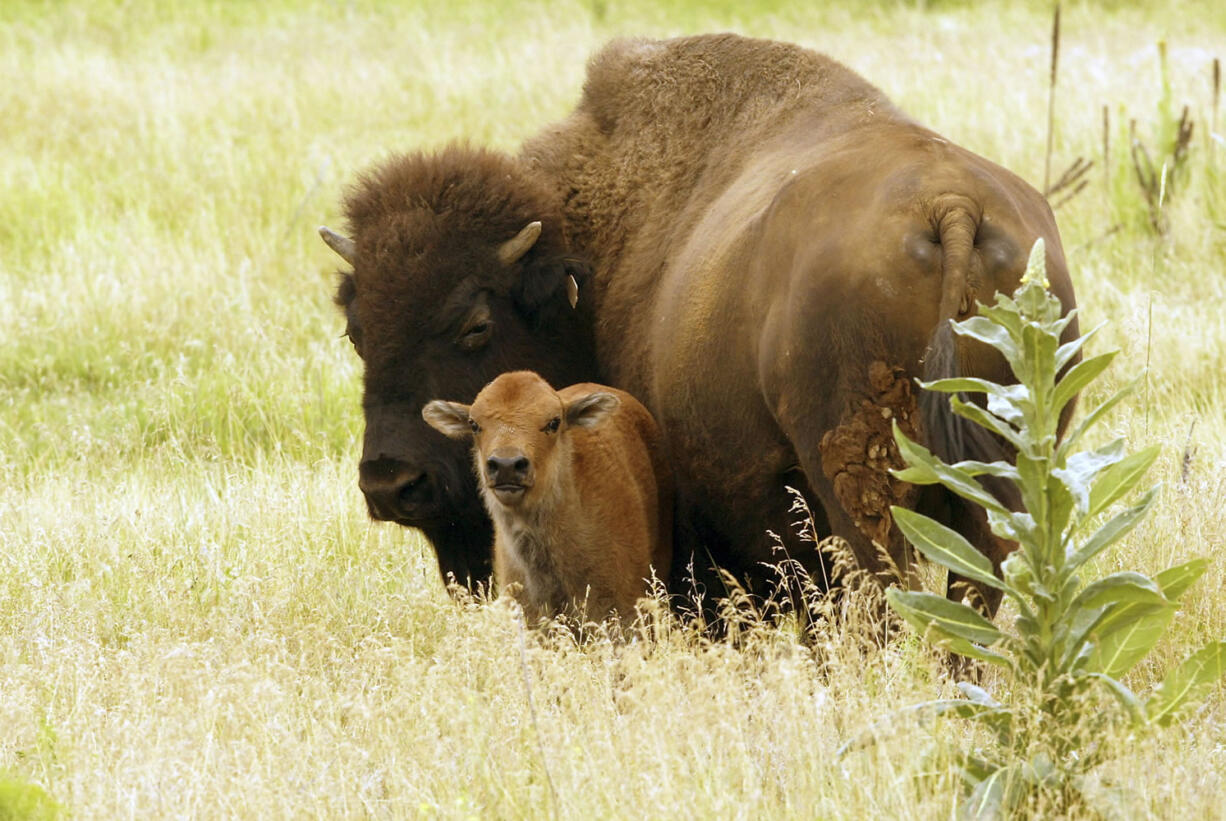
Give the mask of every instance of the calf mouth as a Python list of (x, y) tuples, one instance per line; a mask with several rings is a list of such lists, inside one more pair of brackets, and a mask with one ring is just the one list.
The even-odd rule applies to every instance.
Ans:
[(517, 483), (502, 483), (500, 484), (492, 485), (491, 489), (496, 499), (502, 504), (509, 506), (515, 506), (521, 502), (530, 486), (525, 484)]

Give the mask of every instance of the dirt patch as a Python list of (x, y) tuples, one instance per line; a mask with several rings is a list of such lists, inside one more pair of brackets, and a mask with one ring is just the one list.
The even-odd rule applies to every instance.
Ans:
[(856, 526), (867, 538), (886, 548), (900, 568), (907, 567), (905, 542), (893, 524), (889, 509), (891, 505), (912, 506), (918, 493), (916, 486), (897, 480), (887, 472), (891, 468), (902, 468), (903, 464), (892, 435), (892, 421), (897, 420), (902, 431), (910, 438), (917, 438), (918, 410), (913, 385), (902, 369), (876, 360), (868, 368), (868, 393), (845, 412), (839, 425), (827, 432), (820, 443), (823, 471), (832, 484), (837, 498)]

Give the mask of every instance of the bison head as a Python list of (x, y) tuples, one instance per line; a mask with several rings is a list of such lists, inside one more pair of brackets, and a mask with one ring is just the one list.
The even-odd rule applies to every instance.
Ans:
[(584, 287), (590, 268), (568, 252), (558, 209), (553, 197), (513, 159), (490, 151), (453, 146), (437, 153), (398, 156), (363, 175), (346, 200), (349, 237), (321, 228), (325, 241), (353, 267), (342, 275), (335, 300), (347, 318), (346, 332), (364, 363), (364, 407), (366, 426), (358, 480), (372, 518), (420, 528), (435, 547), (441, 573), (471, 586), (488, 581), (491, 570), (491, 527), (478, 496), (467, 448), (429, 428), (420, 415), (425, 402), (441, 395), (471, 401), (483, 386), (505, 370), (532, 369), (557, 385), (598, 378), (585, 306), (575, 307), (576, 292)]

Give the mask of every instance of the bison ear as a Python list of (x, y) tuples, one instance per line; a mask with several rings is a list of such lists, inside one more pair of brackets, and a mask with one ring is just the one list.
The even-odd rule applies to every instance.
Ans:
[(526, 266), (519, 280), (512, 288), (512, 296), (518, 309), (527, 316), (545, 325), (560, 312), (573, 310), (577, 300), (582, 301), (585, 288), (591, 278), (591, 269), (585, 261), (573, 256), (558, 256), (531, 262)]
[(605, 392), (596, 392), (574, 400), (565, 407), (565, 416), (568, 426), (589, 427), (597, 425), (620, 405), (620, 400), (616, 395)]
[(459, 403), (440, 400), (434, 400), (425, 405), (422, 411), (422, 418), (432, 427), (450, 438), (460, 440), (468, 439), (472, 434), (470, 412), (470, 407)]
[(352, 274), (342, 272), (339, 275), (337, 288), (333, 301), (342, 311), (346, 310), (356, 297), (356, 284)]

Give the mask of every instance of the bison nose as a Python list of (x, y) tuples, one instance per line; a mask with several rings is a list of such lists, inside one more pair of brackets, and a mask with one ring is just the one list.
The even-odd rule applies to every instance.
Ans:
[(527, 477), (530, 466), (529, 460), (521, 453), (515, 453), (510, 455), (492, 456), (487, 460), (486, 466), (490, 483), (494, 485), (521, 485)]
[(367, 501), (372, 518), (383, 520), (413, 520), (423, 517), (433, 509), (435, 502), (435, 482), (430, 472), (398, 460), (382, 458), (361, 462), (359, 469), (359, 486)]

